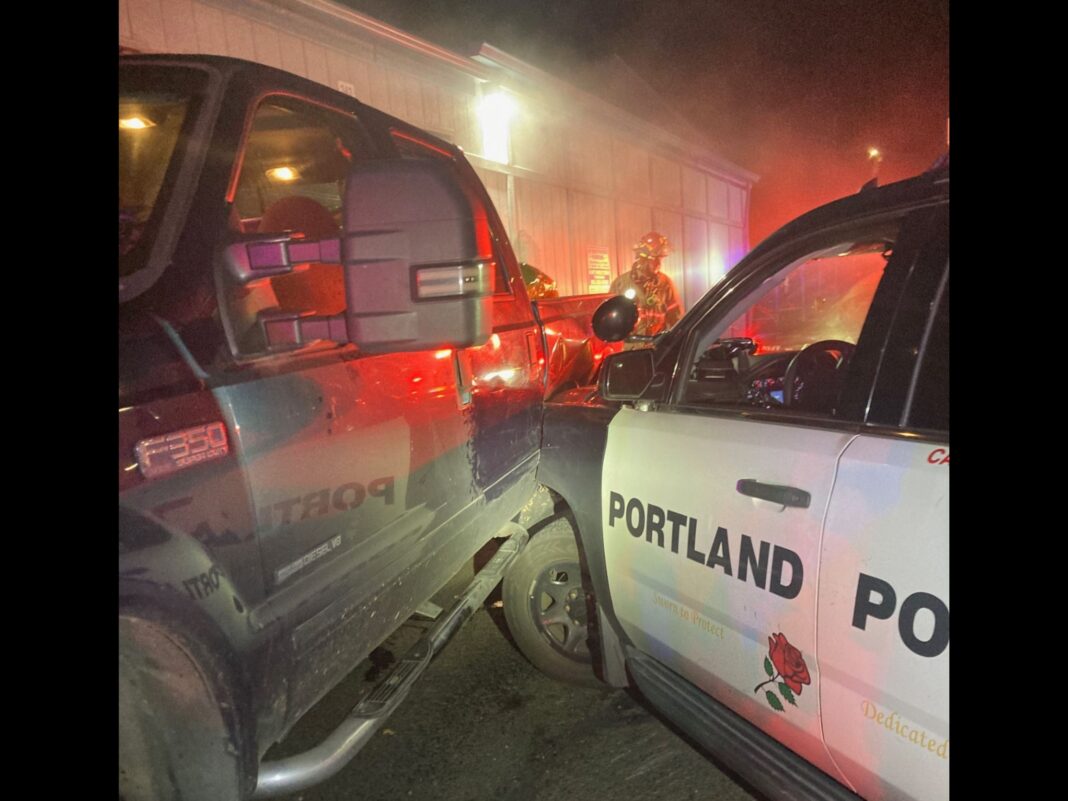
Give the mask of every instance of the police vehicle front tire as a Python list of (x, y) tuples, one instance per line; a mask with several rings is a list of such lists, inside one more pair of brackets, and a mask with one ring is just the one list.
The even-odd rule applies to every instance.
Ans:
[(587, 642), (589, 617), (594, 614), (592, 599), (588, 594), (588, 581), (584, 581), (574, 530), (565, 518), (551, 523), (533, 537), (504, 578), (502, 592), (505, 617), (510, 631), (519, 649), (534, 666), (552, 678), (580, 686), (604, 686), (594, 674), (591, 653)]
[(242, 779), (239, 751), (232, 723), (225, 720), (222, 709), (232, 709), (232, 701), (225, 689), (223, 665), (193, 637), (150, 617), (119, 613), (119, 801), (236, 801), (247, 796), (248, 782)]

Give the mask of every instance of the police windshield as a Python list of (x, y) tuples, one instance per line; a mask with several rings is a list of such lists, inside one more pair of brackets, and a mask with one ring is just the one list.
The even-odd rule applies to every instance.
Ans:
[(755, 341), (761, 354), (795, 352), (816, 341), (840, 340), (855, 344), (892, 250), (892, 242), (881, 239), (844, 244), (801, 260), (797, 267), (731, 326), (725, 337), (749, 337)]

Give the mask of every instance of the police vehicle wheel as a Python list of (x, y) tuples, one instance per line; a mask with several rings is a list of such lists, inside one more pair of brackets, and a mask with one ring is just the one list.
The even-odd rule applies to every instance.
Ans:
[(589, 615), (593, 613), (592, 597), (584, 585), (579, 554), (573, 529), (565, 518), (550, 524), (534, 536), (504, 578), (502, 590), (505, 618), (517, 646), (533, 665), (552, 678), (582, 686), (603, 686), (594, 674), (591, 654), (587, 641)]
[(224, 716), (223, 709), (233, 710), (232, 701), (220, 680), (225, 674), (224, 666), (193, 638), (152, 618), (119, 613), (119, 801), (193, 800), (237, 801), (245, 796), (248, 782), (244, 781), (231, 724)]

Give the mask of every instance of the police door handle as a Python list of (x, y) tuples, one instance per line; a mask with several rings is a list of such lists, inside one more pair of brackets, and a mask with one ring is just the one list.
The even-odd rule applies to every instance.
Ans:
[(736, 485), (736, 491), (744, 495), (791, 507), (808, 508), (811, 500), (810, 493), (794, 487), (769, 484), (762, 483), (754, 479), (740, 479)]

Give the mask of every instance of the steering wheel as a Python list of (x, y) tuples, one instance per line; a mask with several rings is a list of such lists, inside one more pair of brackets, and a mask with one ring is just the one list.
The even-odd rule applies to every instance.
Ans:
[(837, 400), (844, 369), (855, 350), (855, 345), (845, 341), (829, 339), (810, 343), (792, 358), (786, 370), (783, 381), (783, 405), (798, 409), (831, 413)]

